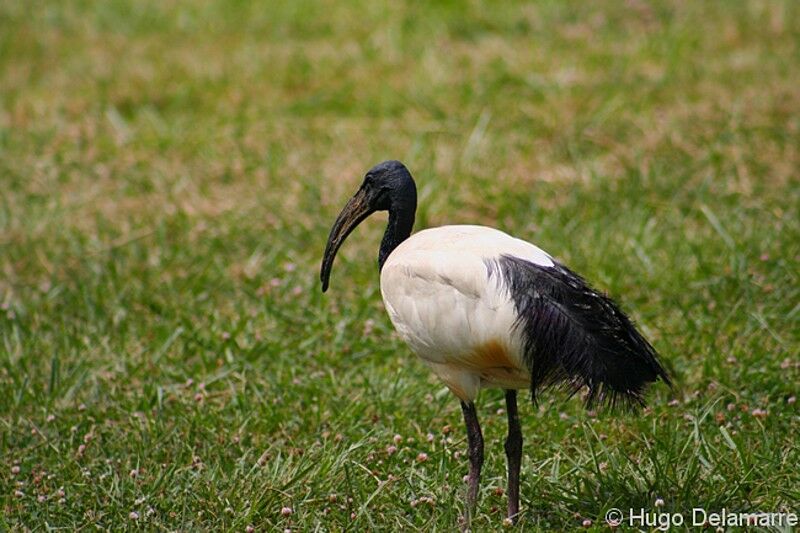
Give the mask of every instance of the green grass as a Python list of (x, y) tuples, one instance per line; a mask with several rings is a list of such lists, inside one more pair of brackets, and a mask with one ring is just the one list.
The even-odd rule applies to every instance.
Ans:
[[(383, 223), (377, 216), (352, 235), (337, 259), (330, 292), (322, 297), (316, 275), (330, 224), (367, 169), (385, 158), (403, 159), (416, 176), (421, 194), (417, 228), (464, 221), (495, 226), (539, 244), (623, 302), (673, 370), (678, 389), (654, 386), (644, 415), (587, 414), (575, 400), (549, 393), (539, 409), (523, 403), (524, 455), (520, 530), (570, 530), (590, 518), (601, 532), (607, 508), (647, 507), (663, 497), (666, 510), (800, 511), (800, 416), (797, 402), (800, 360), (800, 10), (794, 1), (465, 3), (285, 2), (3, 1), (0, 9), (0, 529), (96, 528), (237, 530), (452, 529), (463, 508), (466, 443), (458, 403), (395, 336), (380, 301), (375, 259)], [(504, 484), (502, 393), (487, 389), (478, 402), (488, 453), (475, 529), (501, 529), (506, 499), (494, 492)], [(403, 438), (395, 455), (386, 453), (396, 434)]]

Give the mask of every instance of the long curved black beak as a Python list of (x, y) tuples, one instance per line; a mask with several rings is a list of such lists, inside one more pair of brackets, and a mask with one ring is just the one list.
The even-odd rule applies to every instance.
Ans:
[(335, 256), (342, 243), (357, 225), (375, 211), (369, 204), (365, 190), (362, 187), (349, 201), (338, 216), (331, 230), (326, 246), (321, 266), (320, 277), (322, 284), (322, 291), (325, 292), (329, 285), (329, 278)]

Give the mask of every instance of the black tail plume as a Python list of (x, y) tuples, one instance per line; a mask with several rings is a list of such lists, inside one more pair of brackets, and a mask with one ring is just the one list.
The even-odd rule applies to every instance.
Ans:
[(491, 277), (496, 265), (515, 305), (518, 317), (516, 326), (524, 339), (525, 359), (531, 373), (531, 392), (534, 403), (540, 391), (552, 386), (562, 386), (574, 394), (584, 387), (588, 387), (587, 406), (602, 403), (614, 406), (621, 403), (628, 406), (643, 406), (645, 385), (660, 378), (670, 386), (671, 380), (659, 361), (657, 353), (615, 302), (592, 288), (578, 275), (558, 263), (551, 267), (544, 267), (513, 256), (504, 255), (500, 259), (487, 263)]

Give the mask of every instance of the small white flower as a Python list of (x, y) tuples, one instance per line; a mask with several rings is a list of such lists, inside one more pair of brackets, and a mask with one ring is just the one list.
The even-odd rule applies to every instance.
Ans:
[(363, 334), (366, 336), (370, 335), (373, 331), (375, 323), (373, 319), (367, 319), (364, 323)]

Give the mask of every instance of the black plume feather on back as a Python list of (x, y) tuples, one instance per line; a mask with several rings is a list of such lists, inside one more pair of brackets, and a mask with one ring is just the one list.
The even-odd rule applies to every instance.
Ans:
[(644, 390), (647, 384), (660, 378), (670, 386), (672, 381), (658, 359), (657, 353), (613, 300), (593, 289), (577, 274), (557, 262), (551, 267), (541, 266), (513, 256), (503, 255), (499, 259), (486, 261), (489, 277), (498, 271), (515, 305), (518, 317), (516, 325), (524, 340), (525, 361), (531, 372), (531, 396), (535, 404), (539, 392), (549, 387), (560, 386), (575, 394), (584, 386), (588, 387), (587, 407), (599, 402), (611, 406), (635, 407), (644, 405)]

